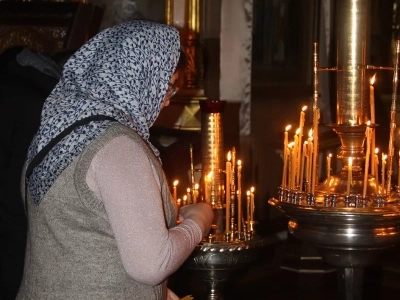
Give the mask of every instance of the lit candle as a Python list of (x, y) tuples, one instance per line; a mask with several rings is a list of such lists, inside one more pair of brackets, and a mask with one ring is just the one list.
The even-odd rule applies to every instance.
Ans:
[(183, 197), (182, 206), (188, 205), (187, 204), (187, 195), (184, 195)]
[(247, 211), (247, 216), (246, 220), (247, 220), (249, 227), (250, 225), (249, 221), (250, 223), (250, 191), (247, 191), (246, 194), (247, 206), (246, 213)]
[(317, 185), (318, 181), (318, 162), (319, 142), (318, 131), (318, 127), (320, 116), (320, 109), (316, 107), (314, 107), (313, 114), (313, 155), (312, 172), (311, 185), (311, 193), (314, 194), (315, 190), (315, 186)]
[(177, 186), (179, 182), (180, 181), (176, 180), (173, 182), (173, 197), (175, 202), (177, 203)]
[(225, 229), (228, 233), (229, 229), (230, 215), (230, 193), (231, 173), (231, 152), (228, 152), (226, 166), (226, 190), (225, 194), (226, 198), (226, 210)]
[(205, 193), (205, 202), (210, 204), (214, 205), (212, 197), (212, 189), (213, 175), (214, 177), (213, 171), (210, 171), (208, 175), (206, 176)]
[(370, 126), (371, 122), (369, 121), (367, 122), (366, 135), (366, 149), (365, 166), (364, 173), (363, 192), (363, 197), (366, 197), (367, 187), (368, 182), (369, 166), (370, 157), (371, 141), (371, 128)]
[(193, 204), (192, 198), (191, 194), (192, 196), (191, 192), (191, 189), (189, 188), (187, 188), (187, 198), (188, 204)]
[(351, 157), (349, 157), (348, 162), (348, 172), (347, 189), (347, 195), (350, 195), (350, 191), (352, 180), (352, 166), (353, 158)]
[[(297, 168), (296, 167), (298, 174), (301, 168), (301, 149), (303, 133), (305, 118), (305, 111), (307, 110), (307, 106), (303, 106), (301, 112), (300, 112), (299, 131), (298, 152), (297, 161), (297, 163), (298, 161)], [(300, 185), (300, 177), (302, 176), (297, 176), (297, 185)]]
[(386, 161), (387, 155), (383, 153), (382, 154), (382, 162), (381, 177), (382, 177), (381, 181), (382, 183), (381, 182), (383, 192), (385, 195), (385, 171)]
[[(235, 187), (235, 176), (236, 160), (236, 151), (234, 146), (232, 149), (232, 162), (231, 175), (230, 173), (231, 177), (231, 186), (234, 187)], [(232, 194), (232, 191), (231, 192)]]
[(308, 142), (306, 140), (303, 144), (303, 148), (301, 161), (300, 176), (300, 184), (299, 182), (300, 187), (300, 191), (302, 191), (303, 187), (304, 172), (305, 160), (306, 155), (307, 151), (307, 146)]
[(330, 153), (327, 157), (327, 177), (328, 181), (330, 179), (331, 167), (331, 162), (332, 154)]
[(250, 220), (253, 221), (254, 221), (254, 212), (255, 208), (254, 199), (254, 189), (255, 191), (254, 187), (251, 187), (250, 192), (251, 192), (250, 195)]
[(289, 125), (285, 127), (284, 140), (283, 157), (284, 165), (283, 170), (282, 183), (282, 187), (286, 187), (287, 185), (287, 166), (288, 148), (288, 130), (290, 130), (291, 126), (292, 125)]
[(237, 163), (238, 169), (237, 173), (238, 172), (237, 176), (238, 178), (238, 196), (237, 194), (238, 202), (238, 232), (241, 232), (242, 220), (242, 201), (241, 197), (242, 193), (241, 188), (242, 190), (241, 176), (242, 168), (242, 164), (241, 160), (238, 160)]
[(292, 156), (292, 181), (291, 179), (292, 185), (291, 189), (296, 189), (297, 187), (297, 179), (299, 171), (298, 168), (298, 162), (299, 142), (299, 133), (300, 129), (298, 128), (296, 131), (294, 138), (294, 144)]
[(290, 142), (288, 146), (288, 186), (291, 190), (292, 186), (292, 181), (293, 165), (293, 161), (292, 157), (293, 151), (294, 142)]
[(379, 175), (378, 177), (379, 171), (378, 173), (379, 160), (378, 156), (379, 150), (378, 148), (375, 148), (374, 160), (374, 164), (373, 167), (375, 170), (374, 174), (375, 174), (376, 187), (377, 186), (379, 186)]
[[(375, 119), (375, 105), (374, 88), (373, 84), (374, 85), (376, 74), (370, 79), (370, 102), (371, 120), (371, 124), (374, 125), (375, 125), (376, 120)], [(371, 133), (371, 149), (375, 149), (375, 130), (372, 130)], [(374, 162), (374, 158), (371, 154), (371, 175), (377, 175), (377, 173), (375, 174)]]
[(314, 147), (313, 142), (313, 132), (312, 128), (309, 132), (308, 145), (308, 166), (307, 170), (308, 188), (308, 194), (311, 190), (312, 182), (312, 174), (313, 164), (312, 166), (313, 160)]
[(197, 182), (194, 187), (194, 196), (193, 203), (197, 203), (199, 191), (198, 192), (199, 188), (199, 184)]

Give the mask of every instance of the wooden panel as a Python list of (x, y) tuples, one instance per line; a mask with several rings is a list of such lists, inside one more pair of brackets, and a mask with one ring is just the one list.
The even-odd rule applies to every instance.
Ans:
[(22, 46), (51, 55), (61, 50), (69, 48), (78, 48), (97, 32), (103, 14), (103, 10), (93, 5), (74, 2), (15, 2), (0, 2), (0, 53), (6, 49), (16, 46)]

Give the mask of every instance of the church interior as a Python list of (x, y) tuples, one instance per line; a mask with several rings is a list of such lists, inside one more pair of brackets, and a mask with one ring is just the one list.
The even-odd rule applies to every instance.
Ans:
[[(245, 262), (236, 266), (227, 256), (220, 258), (213, 252), (207, 259), (223, 260), (221, 265), (201, 264), (196, 254), (185, 264), (169, 279), (169, 286), (181, 297), (191, 295), (196, 299), (347, 299), (398, 299), (400, 272), (400, 222), (397, 218), (400, 131), (396, 127), (400, 109), (396, 109), (398, 56), (396, 48), (400, 30), (400, 0), (94, 0), (77, 1), (0, 1), (0, 53), (11, 47), (22, 46), (49, 55), (68, 49), (77, 49), (102, 29), (130, 20), (146, 19), (169, 24), (178, 28), (182, 45), (188, 58), (185, 74), (180, 80), (180, 89), (170, 105), (164, 109), (152, 129), (152, 141), (160, 150), (164, 170), (170, 183), (170, 189), (180, 197), (196, 182), (204, 179), (207, 124), (206, 115), (216, 113), (203, 110), (200, 104), (206, 102), (223, 102), (223, 108), (217, 112), (221, 126), (219, 168), (225, 168), (226, 154), (234, 149), (243, 163), (240, 197), (245, 201), (245, 190), (254, 187), (252, 235), (262, 242), (252, 248), (242, 241), (245, 247), (231, 259)], [(374, 259), (357, 264), (352, 252), (361, 256), (370, 249), (366, 246), (349, 247), (334, 254), (339, 261), (350, 252), (348, 264), (333, 264), (322, 255), (318, 243), (307, 242), (309, 232), (295, 236), (297, 228), (302, 226), (296, 211), (283, 200), (283, 179), (286, 168), (284, 136), (286, 125), (293, 124), (289, 134), (293, 138), (300, 115), (304, 112), (304, 142), (311, 127), (317, 132), (319, 151), (314, 157), (315, 169), (309, 180), (316, 174), (315, 186), (320, 187), (331, 176), (339, 182), (332, 189), (342, 184), (340, 180), (348, 180), (350, 165), (346, 160), (351, 152), (358, 158), (353, 176), (362, 172), (364, 156), (364, 130), (360, 142), (355, 142), (358, 132), (343, 128), (358, 126), (345, 124), (350, 110), (361, 115), (363, 131), (371, 108), (355, 107), (337, 99), (361, 97), (368, 103), (372, 84), (376, 117), (373, 122), (377, 148), (384, 149), (392, 147), (390, 178), (386, 178), (392, 185), (395, 209), (387, 213), (386, 208), (354, 207), (347, 205), (342, 209), (315, 209), (315, 215), (325, 211), (333, 219), (338, 215), (354, 216), (355, 230), (363, 226), (369, 208), (381, 216), (393, 215), (390, 226), (395, 228), (389, 235), (386, 226), (382, 234), (394, 237), (380, 248)], [(208, 244), (219, 249), (219, 243), (236, 244), (228, 235), (223, 242), (214, 242), (210, 233)], [(376, 239), (383, 218), (365, 223), (374, 223), (372, 235)], [(367, 191), (381, 191), (374, 182)], [(323, 230), (329, 233), (332, 228), (324, 223)], [(368, 82), (375, 73), (377, 77), (375, 84)], [(376, 174), (384, 173), (382, 161)], [(237, 206), (230, 214), (241, 214)], [(352, 15), (350, 21), (345, 18), (347, 11)], [(334, 244), (323, 247), (339, 249)], [(353, 90), (359, 91), (356, 96), (349, 94)], [(353, 82), (358, 82), (362, 87), (355, 87)], [(225, 219), (227, 225), (237, 226)], [(204, 189), (204, 201), (208, 200)], [(269, 199), (281, 199), (272, 203)], [(354, 72), (361, 78), (352, 77)], [(314, 119), (317, 110), (319, 119)]]

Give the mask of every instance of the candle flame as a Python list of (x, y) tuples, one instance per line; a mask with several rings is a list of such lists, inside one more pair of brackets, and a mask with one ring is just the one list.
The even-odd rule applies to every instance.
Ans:
[(178, 199), (177, 202), (180, 203), (181, 201), (181, 199)]
[(307, 145), (308, 145), (308, 141), (304, 141), (304, 144)]
[(351, 166), (352, 166), (353, 162), (353, 158), (351, 157), (349, 157), (348, 160), (348, 165)]
[(292, 148), (294, 146), (294, 142), (290, 142), (288, 145), (288, 148)]
[(371, 125), (371, 121), (369, 119), (367, 122), (367, 126), (369, 127)]
[(255, 189), (254, 187), (251, 187), (250, 191), (252, 192), (250, 193), (254, 193)]
[(187, 188), (187, 193), (190, 193), (191, 189), (189, 188)]
[(291, 129), (291, 125), (287, 125), (285, 128), (285, 131), (289, 131)]
[(198, 190), (199, 188), (199, 184), (196, 183), (195, 186), (195, 190)]
[(374, 84), (376, 77), (376, 72), (370, 80), (370, 84), (373, 85), (374, 85)]
[(183, 197), (183, 201), (186, 201), (187, 200), (187, 196), (185, 194)]
[(307, 106), (303, 106), (302, 109), (303, 113), (306, 109), (307, 110), (308, 107)]
[(250, 191), (247, 191), (246, 194), (248, 196), (250, 196)]
[(230, 161), (231, 161), (231, 151), (229, 151), (227, 155), (227, 160)]
[(379, 148), (375, 148), (375, 153), (378, 154), (379, 152)]
[(311, 128), (308, 134), (309, 138), (311, 138), (313, 134), (313, 130)]
[(297, 129), (295, 134), (298, 135), (300, 134), (300, 128)]
[(237, 163), (238, 166), (241, 166), (242, 163), (241, 160), (238, 160)]
[(382, 159), (385, 160), (387, 159), (387, 155), (383, 153), (382, 154)]
[(213, 176), (213, 171), (210, 171), (208, 175), (207, 174), (208, 179), (211, 179)]
[(332, 154), (330, 152), (328, 156), (331, 158), (332, 156)]
[(177, 180), (176, 179), (173, 183), (174, 187), (178, 185), (179, 181)]

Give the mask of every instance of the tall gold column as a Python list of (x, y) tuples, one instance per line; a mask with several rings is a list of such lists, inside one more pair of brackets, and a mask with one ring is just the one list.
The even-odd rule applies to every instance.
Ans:
[(203, 88), (203, 73), (202, 40), (201, 26), (202, 16), (201, 8), (203, 0), (166, 0), (165, 13), (165, 19), (167, 24), (175, 27), (179, 30), (182, 45), (186, 53), (187, 61), (184, 75), (179, 79), (180, 83), (180, 88), (177, 94), (172, 100), (170, 106), (163, 110), (155, 124), (156, 126), (169, 127), (185, 130), (201, 130), (201, 117), (199, 101), (206, 100)]
[(203, 86), (203, 60), (201, 50), (201, 8), (202, 0), (167, 0), (166, 5), (166, 24), (177, 27), (180, 33), (182, 47), (184, 47), (187, 58), (187, 63), (182, 87), (178, 96), (189, 97), (201, 97), (204, 95)]

